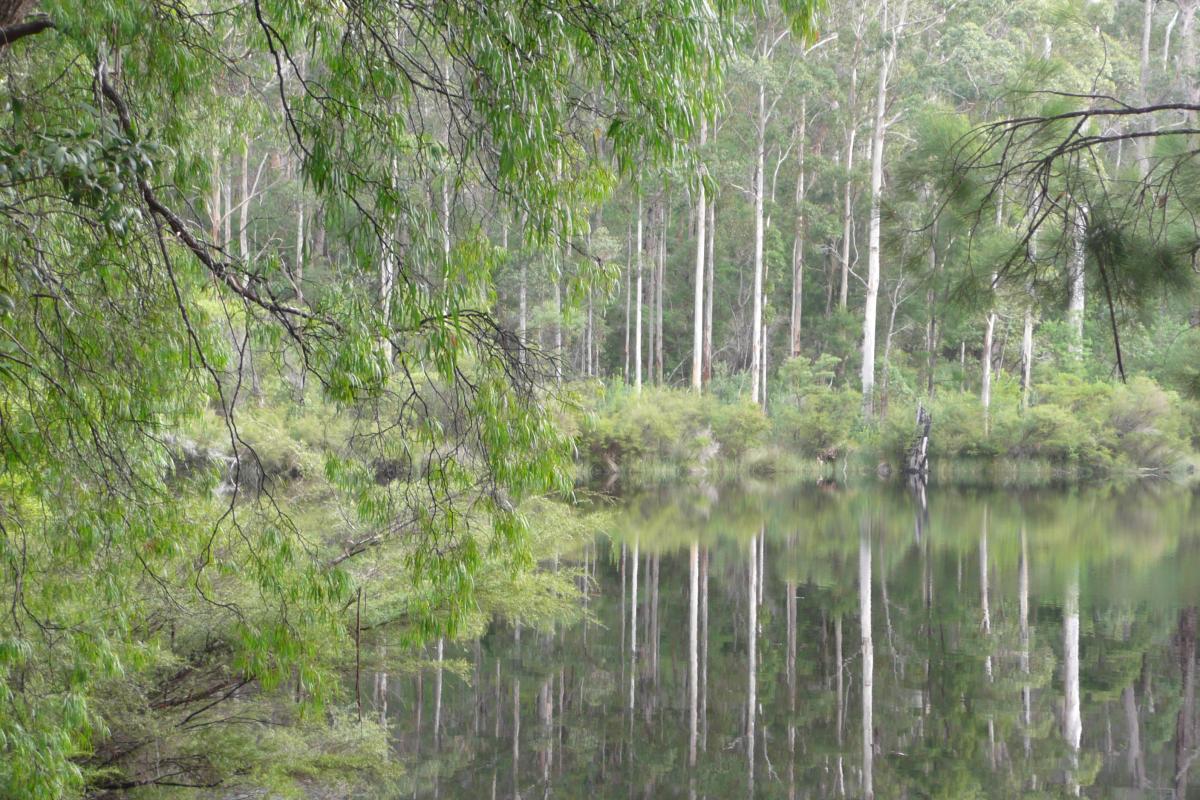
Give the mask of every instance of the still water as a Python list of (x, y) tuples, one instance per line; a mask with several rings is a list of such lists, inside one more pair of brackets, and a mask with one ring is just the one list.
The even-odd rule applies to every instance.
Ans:
[(582, 620), (540, 631), (494, 622), (478, 643), (446, 648), (442, 667), (376, 684), (375, 709), (391, 723), (394, 756), (408, 764), (410, 784), (402, 796), (452, 798), (823, 798), (1200, 797), (1200, 769), (1195, 696), (1200, 585), (1200, 507), (1191, 491), (1164, 485), (1008, 492), (930, 486), (922, 498), (901, 486), (741, 486), (668, 489), (619, 501), (604, 537), (559, 561), (558, 569), (575, 569), (587, 612)]

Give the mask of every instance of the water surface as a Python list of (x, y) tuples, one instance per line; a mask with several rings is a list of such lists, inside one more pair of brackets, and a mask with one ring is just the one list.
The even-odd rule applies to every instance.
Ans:
[(391, 724), (394, 756), (409, 765), (409, 783), (401, 796), (456, 798), (761, 798), (1184, 797), (1200, 777), (1195, 701), (1197, 620), (1200, 603), (1200, 512), (1190, 491), (1168, 486), (1003, 492), (930, 487), (923, 498), (898, 485), (827, 486), (684, 487), (621, 500), (609, 532), (579, 553), (565, 554), (557, 566), (576, 570), (586, 590), (586, 619), (540, 632), (495, 622), (475, 646), (446, 648), (439, 703), (436, 668), (375, 683), (374, 706)]

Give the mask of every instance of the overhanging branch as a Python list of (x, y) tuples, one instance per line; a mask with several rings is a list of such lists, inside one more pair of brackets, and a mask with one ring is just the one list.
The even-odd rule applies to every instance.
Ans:
[(6, 27), (0, 28), (0, 50), (23, 38), (41, 33), (56, 26), (48, 17), (41, 17)]

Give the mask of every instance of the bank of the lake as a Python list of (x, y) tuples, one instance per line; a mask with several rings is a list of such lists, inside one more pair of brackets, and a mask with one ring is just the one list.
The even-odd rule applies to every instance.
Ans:
[(985, 412), (976, 393), (946, 388), (932, 397), (896, 393), (876, 417), (864, 417), (854, 390), (836, 388), (830, 379), (813, 380), (810, 365), (781, 370), (781, 375), (794, 376), (792, 385), (778, 384), (764, 407), (749, 402), (737, 383), (700, 395), (680, 388), (646, 387), (640, 391), (617, 382), (576, 383), (574, 425), (583, 472), (591, 479), (605, 480), (616, 476), (634, 483), (669, 481), (690, 473), (717, 476), (784, 474), (811, 477), (899, 473), (920, 429), (917, 423), (918, 406), (932, 417), (928, 450), (932, 468), (946, 478), (982, 483), (1045, 483), (1148, 476), (1184, 478), (1194, 473), (1200, 436), (1200, 405), (1144, 376), (1126, 382), (1092, 381), (1068, 373), (1041, 385), (1034, 402), (1023, 408), (1019, 393), (1003, 392)]

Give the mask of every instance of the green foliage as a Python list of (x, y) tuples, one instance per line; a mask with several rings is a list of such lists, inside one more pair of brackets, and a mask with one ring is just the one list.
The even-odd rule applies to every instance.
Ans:
[(841, 360), (827, 354), (812, 361), (802, 357), (790, 359), (779, 369), (775, 401), (771, 406), (776, 440), (803, 453), (813, 455), (829, 450), (844, 450), (848, 444), (856, 416), (846, 411), (856, 407), (859, 401), (852, 391), (833, 387)]
[[(650, 8), (618, 3), (580, 13), (535, 3), (435, 3), (416, 9), (381, 1), (342, 7), (277, 0), (227, 5), (200, 2), (165, 9), (135, 0), (82, 5), (51, 0), (37, 5), (53, 26), (5, 48), (0, 169), (0, 429), (5, 442), (0, 587), (13, 610), (0, 625), (0, 797), (59, 798), (131, 784), (219, 783), (238, 773), (285, 791), (325, 771), (342, 783), (356, 767), (338, 751), (346, 744), (341, 684), (363, 595), (394, 614), (410, 644), (478, 625), (481, 587), (511, 599), (505, 612), (545, 620), (569, 602), (564, 585), (532, 574), (540, 546), (519, 509), (527, 497), (570, 490), (569, 442), (556, 425), (556, 401), (540, 389), (548, 364), (495, 319), (494, 276), (509, 259), (490, 239), (494, 210), (522, 223), (517, 239), (554, 257), (590, 231), (589, 215), (624, 175), (681, 157), (701, 114), (712, 114), (739, 4), (662, 0)], [(270, 769), (255, 754), (307, 750), (320, 726), (277, 737), (250, 723), (233, 742), (222, 704), (249, 704), (264, 717), (329, 712), (330, 747)], [(547, 261), (566, 282), (568, 304), (612, 284), (612, 267)], [(735, 413), (719, 420), (732, 447), (753, 435), (753, 422)], [(456, 200), (446, 217), (428, 199), (441, 190)], [(812, 3), (796, 2), (795, 23), (807, 31)], [(385, 574), (357, 566), (376, 557)], [(580, 90), (604, 100), (579, 104)]]
[(593, 466), (614, 469), (644, 459), (689, 466), (700, 466), (713, 455), (709, 451), (714, 444), (718, 454), (734, 462), (740, 460), (751, 447), (762, 443), (769, 426), (761, 408), (745, 402), (721, 403), (710, 397), (682, 391), (647, 388), (641, 394), (615, 386), (601, 398), (598, 405), (582, 421), (579, 439), (580, 449), (587, 454)]

